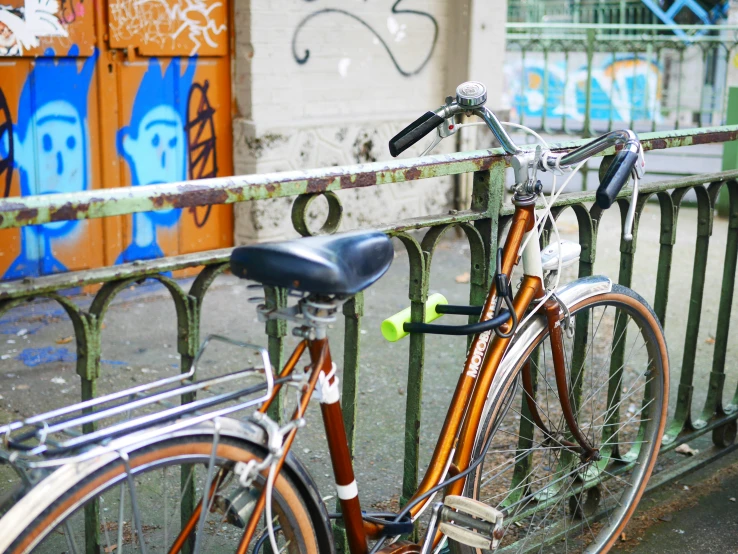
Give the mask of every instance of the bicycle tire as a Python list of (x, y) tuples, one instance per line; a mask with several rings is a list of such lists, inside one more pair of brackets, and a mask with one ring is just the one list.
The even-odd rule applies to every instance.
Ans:
[[(180, 518), (167, 507), (167, 497), (182, 500), (182, 476), (186, 474), (196, 491), (198, 481), (203, 491), (214, 438), (212, 433), (162, 439), (135, 449), (128, 454), (139, 510), (146, 507), (147, 517), (140, 516), (143, 541), (138, 536), (136, 519), (130, 508), (130, 490), (125, 494), (123, 518), (109, 522), (103, 515), (119, 513), (121, 482), (127, 486), (127, 471), (121, 458), (114, 459), (46, 502), (46, 506), (30, 525), (21, 531), (6, 552), (10, 554), (58, 552), (59, 545), (68, 544), (71, 552), (89, 551), (85, 545), (84, 507), (97, 499), (100, 513), (99, 552), (117, 552), (118, 530), (122, 529), (124, 550), (143, 551), (142, 542), (150, 553), (154, 544), (158, 547), (163, 533), (164, 552), (168, 551), (182, 527)], [(286, 464), (274, 482), (273, 511), (280, 549), (293, 554), (335, 552), (325, 506), (306, 492), (302, 478)], [(235, 552), (243, 530), (222, 520), (224, 515), (208, 510), (200, 552)], [(216, 450), (216, 467), (232, 467), (237, 462), (263, 459), (264, 451), (261, 446), (242, 439), (220, 435)], [(172, 532), (168, 534), (167, 524), (162, 531), (162, 514), (171, 514)], [(262, 515), (260, 528), (248, 548), (251, 553), (260, 534), (265, 532)], [(51, 490), (60, 488), (47, 480), (54, 478), (53, 474), (39, 485)], [(227, 490), (244, 490), (233, 477)], [(217, 493), (223, 497), (227, 491), (225, 478)], [(196, 542), (196, 532), (188, 538), (190, 552)], [(159, 472), (169, 476), (172, 484), (156, 478)], [(203, 471), (186, 471), (199, 465)], [(185, 467), (184, 471), (171, 471), (173, 467)], [(260, 552), (271, 551), (266, 545)]]
[[(574, 341), (580, 342), (566, 351), (568, 386), (586, 386), (590, 377), (590, 395), (581, 396), (576, 415), (583, 431), (604, 453), (604, 460), (594, 463), (577, 460), (554, 442), (544, 440), (542, 430), (532, 421), (521, 383), (521, 373), (529, 360), (537, 375), (534, 404), (544, 423), (564, 434), (565, 426), (557, 399), (551, 360), (546, 360), (547, 326), (543, 326), (535, 338), (527, 343), (505, 382), (488, 401), (475, 443), (474, 454), (476, 460), (491, 432), (492, 444), (481, 464), (467, 479), (463, 494), (499, 508), (505, 513), (504, 535), (498, 552), (607, 552), (622, 533), (642, 495), (655, 463), (667, 418), (669, 375), (668, 354), (661, 326), (653, 310), (636, 292), (615, 284), (611, 291), (582, 300), (569, 308), (575, 323)], [(584, 369), (588, 360), (600, 362), (608, 356), (606, 343), (596, 336), (602, 327), (604, 336), (610, 324), (603, 326), (605, 314), (614, 319), (606, 380), (595, 385), (595, 371)], [(627, 338), (633, 335), (631, 321), (639, 331), (635, 335), (642, 338), (646, 367), (642, 374), (630, 358), (619, 365), (618, 350), (628, 351)], [(580, 368), (572, 379), (572, 360), (576, 350), (581, 354), (582, 335), (590, 339)], [(451, 552), (480, 554), (480, 550), (452, 542)], [(621, 423), (623, 408), (629, 416)], [(606, 388), (604, 412), (601, 399)], [(637, 403), (642, 392), (640, 410)]]

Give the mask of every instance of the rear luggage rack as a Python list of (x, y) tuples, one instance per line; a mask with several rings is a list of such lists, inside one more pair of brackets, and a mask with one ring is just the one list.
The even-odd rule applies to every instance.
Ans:
[[(62, 462), (61, 456), (80, 453), (86, 446), (106, 444), (114, 438), (151, 428), (151, 433), (143, 437), (136, 435), (138, 441), (227, 415), (261, 403), (271, 398), (275, 384), (291, 381), (292, 377), (275, 379), (267, 350), (263, 347), (240, 342), (218, 335), (210, 335), (203, 342), (188, 372), (27, 418), (0, 427), (0, 439), (10, 454), (2, 453), (10, 462), (41, 457), (54, 460), (52, 466)], [(215, 377), (194, 381), (198, 364), (205, 349), (212, 340), (255, 351), (261, 356), (262, 366), (252, 367)], [(246, 386), (241, 381), (262, 373), (264, 381)], [(213, 391), (214, 387), (228, 383), (227, 391)], [(207, 398), (195, 399), (196, 393), (209, 393)]]

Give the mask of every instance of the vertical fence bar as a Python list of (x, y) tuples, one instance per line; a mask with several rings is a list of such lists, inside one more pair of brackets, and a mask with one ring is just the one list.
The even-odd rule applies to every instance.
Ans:
[[(471, 210), (485, 213), (488, 217), (475, 221), (474, 225), (479, 230), (485, 245), (487, 267), (485, 268), (486, 280), (486, 289), (490, 287), (495, 271), (495, 255), (499, 242), (500, 235), (499, 217), (504, 197), (505, 175), (505, 162), (501, 160), (493, 163), (489, 170), (475, 172), (473, 179)], [(486, 296), (486, 290), (483, 293), (477, 292), (480, 305)]]
[[(675, 416), (663, 438), (663, 442), (667, 444), (673, 441), (681, 431), (704, 427), (704, 422), (697, 423), (692, 421), (691, 411), (692, 405), (694, 371), (707, 264), (707, 257), (710, 237), (712, 229), (712, 206), (706, 189), (700, 185), (693, 188), (697, 196), (698, 208), (698, 221), (689, 308), (687, 318), (687, 326)], [(673, 193), (675, 204), (679, 204), (688, 189), (679, 189)]]
[(725, 376), (725, 367), (727, 348), (730, 336), (729, 332), (738, 258), (738, 182), (731, 180), (722, 188), (728, 193), (730, 204), (730, 216), (727, 234), (726, 247), (723, 269), (723, 274), (719, 304), (711, 378), (711, 394), (714, 388), (715, 398), (714, 402), (707, 401), (702, 418), (708, 420), (713, 414), (722, 415), (735, 411), (735, 401), (723, 408), (723, 388)]
[(682, 85), (682, 81), (684, 60), (684, 56), (685, 48), (680, 45), (679, 52), (679, 75), (677, 81), (676, 115), (675, 130), (678, 130), (680, 127), (681, 105)]
[[(738, 141), (732, 141), (723, 143), (722, 170), (724, 171), (738, 168)], [(728, 93), (726, 121), (726, 125), (733, 125), (738, 123), (738, 87), (730, 87)], [(719, 217), (727, 217), (729, 212), (729, 196), (728, 187), (724, 187), (718, 197), (716, 206)]]
[[(562, 130), (565, 134), (569, 132), (567, 122), (567, 96), (565, 93), (568, 89), (569, 76), (570, 72), (569, 63), (569, 51), (564, 49), (564, 82), (562, 98)], [(576, 97), (574, 100), (576, 105)]]
[[(287, 322), (283, 320), (271, 320), (266, 323), (266, 333), (268, 337), (268, 351), (271, 363), (277, 373), (280, 373), (284, 360), (284, 338), (287, 333)], [(287, 306), (287, 290), (269, 286), (265, 286), (265, 305), (271, 309), (281, 309)], [(282, 424), (284, 419), (283, 408), (283, 396), (281, 393), (271, 405), (268, 410), (269, 416)]]
[(676, 238), (676, 222), (678, 206), (674, 205), (671, 195), (665, 192), (657, 194), (661, 211), (660, 222), (660, 246), (657, 271), (654, 301), (654, 310), (664, 329), (666, 324), (666, 311), (668, 300), (673, 251)]
[(356, 418), (356, 409), (358, 398), (359, 363), (361, 319), (364, 314), (364, 303), (363, 292), (360, 292), (342, 306), (345, 319), (344, 344), (344, 360), (342, 394), (342, 407), (345, 427), (348, 440), (349, 450), (353, 455), (355, 444)]
[(591, 126), (592, 91), (592, 75), (596, 32), (594, 28), (587, 28), (587, 35), (586, 47), (587, 57), (587, 70), (585, 100), (585, 111), (582, 137), (586, 138), (594, 136)]
[(549, 92), (549, 45), (544, 43), (543, 48), (544, 61), (543, 84), (543, 105), (541, 119), (541, 128), (547, 132), (547, 123), (546, 119), (548, 110)]
[[(417, 333), (410, 334), (405, 423), (405, 445), (403, 471), (403, 482), (400, 502), (403, 506), (416, 490), (419, 470), (419, 450), (423, 377), (425, 346), (425, 335)], [(420, 245), (414, 238), (406, 235), (397, 237), (404, 241), (408, 252), (410, 271), (409, 298), (411, 302), (411, 322), (421, 322), (425, 321), (425, 304), (428, 293), (428, 283), (427, 258)]]

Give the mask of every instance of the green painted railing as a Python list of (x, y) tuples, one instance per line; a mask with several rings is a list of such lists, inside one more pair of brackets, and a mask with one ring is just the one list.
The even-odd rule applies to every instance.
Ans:
[[(663, 25), (540, 23), (507, 23), (506, 71), (510, 102), (519, 122), (550, 132), (576, 133), (585, 136), (624, 126), (641, 131), (724, 124), (727, 106), (726, 77), (738, 45), (738, 25), (690, 25), (667, 27)], [(685, 33), (688, 38), (681, 38), (673, 33), (674, 29)]]
[(507, 21), (512, 22), (534, 23), (547, 22), (594, 23), (647, 24), (659, 23), (657, 17), (639, 0), (509, 0), (508, 5), (508, 16)]
[[(471, 209), (395, 222), (380, 229), (401, 241), (408, 252), (410, 277), (408, 294), (414, 321), (423, 321), (433, 254), (443, 234), (454, 226), (461, 229), (470, 243), (471, 253), (469, 301), (474, 305), (482, 304), (492, 279), (493, 263), (490, 253), (495, 251), (501, 233), (509, 222), (514, 208), (503, 202), (507, 157), (498, 149), (305, 171), (233, 177), (163, 185), (88, 191), (80, 193), (0, 199), (0, 229), (64, 220), (98, 218), (145, 211), (248, 201), (279, 197), (295, 197), (292, 212), (294, 227), (304, 235), (310, 233), (305, 212), (314, 195), (327, 195), (330, 214), (323, 232), (333, 232), (340, 226), (341, 204), (334, 191), (409, 181), (444, 175), (474, 173)], [(638, 202), (633, 243), (621, 240), (618, 282), (630, 286), (633, 274), (635, 249), (639, 241), (657, 241), (660, 245), (654, 304), (658, 317), (665, 323), (678, 213), (687, 192), (694, 191), (698, 215), (697, 244), (681, 373), (673, 376), (678, 391), (675, 415), (668, 426), (664, 452), (711, 430), (719, 452), (685, 462), (651, 480), (657, 485), (731, 449), (736, 427), (738, 391), (725, 399), (724, 388), (726, 364), (735, 371), (737, 360), (726, 360), (738, 250), (738, 169), (718, 173), (698, 175), (643, 186)], [(200, 323), (204, 297), (216, 277), (228, 269), (230, 248), (84, 271), (0, 283), (0, 316), (32, 298), (48, 298), (59, 302), (74, 323), (78, 373), (82, 381), (82, 399), (93, 397), (101, 369), (101, 331), (109, 303), (123, 290), (148, 278), (160, 281), (170, 293), (176, 308), (177, 342), (182, 371), (188, 370), (200, 343)], [(692, 419), (695, 359), (715, 201), (721, 188), (729, 191), (729, 225), (713, 357), (706, 401), (698, 417)], [(419, 451), (425, 335), (413, 334), (408, 341), (408, 378), (405, 424), (404, 477), (401, 496), (406, 499), (414, 491), (419, 475)], [(356, 431), (357, 381), (364, 297), (361, 293), (344, 306), (345, 326), (343, 397), (344, 412), (352, 449)], [(579, 276), (592, 275), (596, 252), (597, 232), (602, 212), (591, 205), (595, 197), (590, 191), (561, 195), (554, 208), (556, 217), (569, 208), (576, 214), (581, 247)], [(642, 134), (644, 149), (649, 150), (738, 140), (738, 127), (734, 126)], [(638, 236), (639, 217), (648, 199), (655, 199), (662, 209), (659, 236)], [(277, 322), (267, 324), (268, 346), (274, 366), (280, 367), (284, 360), (283, 344), (287, 326)], [(102, 285), (86, 309), (61, 291), (88, 284)], [(162, 273), (185, 268), (202, 268), (188, 289)], [(267, 302), (277, 307), (286, 303), (285, 291), (267, 290)], [(627, 211), (629, 192), (623, 190), (618, 201), (622, 218)], [(557, 151), (571, 148), (584, 142), (580, 140), (556, 146)], [(421, 238), (416, 231), (425, 230)]]

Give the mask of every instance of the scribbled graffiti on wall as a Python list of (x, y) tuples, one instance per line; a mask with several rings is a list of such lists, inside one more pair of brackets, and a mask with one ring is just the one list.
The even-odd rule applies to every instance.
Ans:
[(9, 6), (0, 5), (0, 56), (20, 56), (26, 50), (38, 47), (40, 38), (59, 36), (64, 37), (69, 36), (60, 19), (60, 5), (58, 0), (25, 0), (23, 7), (14, 8)]
[[(174, 58), (164, 72), (158, 59), (152, 58), (141, 82), (134, 103), (129, 125), (118, 131), (118, 152), (127, 162), (131, 175), (131, 184), (135, 186), (168, 183), (186, 180), (187, 175), (187, 138), (185, 134), (188, 111), (187, 102), (196, 67), (196, 59), (182, 60)], [(154, 212), (138, 213), (133, 215), (132, 241), (120, 255), (116, 263), (122, 263), (140, 259), (152, 259), (165, 255), (157, 243), (157, 228), (176, 226), (181, 214), (179, 208)], [(186, 69), (182, 72), (182, 64), (186, 64)]]
[[(87, 118), (88, 94), (98, 52), (82, 63), (82, 67), (78, 71), (77, 47), (73, 46), (64, 59), (40, 58), (29, 74), (20, 93), (17, 122), (12, 124), (6, 104), (3, 116), (5, 120), (0, 129), (0, 160), (5, 160), (7, 180), (4, 192), (9, 192), (10, 173), (14, 167), (20, 174), (20, 191), (22, 196), (43, 194), (79, 192), (88, 188), (90, 169), (89, 134)], [(66, 271), (65, 267), (53, 254), (52, 243), (57, 240), (72, 240), (79, 226), (79, 221), (64, 221), (22, 228), (20, 253), (2, 277), (9, 279)], [(53, 56), (53, 51), (47, 51), (46, 56)]]
[(59, 19), (65, 24), (72, 24), (79, 18), (83, 17), (85, 13), (84, 0), (61, 0), (60, 7), (61, 5)]
[[(607, 56), (599, 66), (595, 65), (592, 71), (592, 90), (590, 116), (592, 120), (634, 121), (641, 120), (661, 120), (660, 105), (662, 86), (661, 68), (658, 63), (641, 57), (626, 56), (618, 57)], [(565, 62), (553, 63), (549, 61), (547, 68), (543, 57), (526, 56), (524, 66), (521, 58), (507, 62), (505, 70), (513, 107), (525, 116), (542, 117), (544, 110), (547, 118), (566, 118), (573, 121), (583, 121), (585, 111), (587, 73), (586, 64), (573, 71), (568, 71)]]
[(211, 0), (111, 0), (109, 9), (111, 15), (110, 26), (114, 43), (135, 44), (145, 47), (169, 48), (186, 55), (195, 55), (205, 45), (211, 48), (217, 48), (221, 42), (227, 41), (226, 7), (224, 2)]
[[(188, 155), (188, 165), (190, 178), (195, 179), (211, 178), (216, 176), (218, 170), (215, 126), (214, 121), (215, 110), (211, 105), (208, 97), (209, 81), (205, 80), (204, 84), (194, 83), (189, 92), (187, 105), (189, 117), (186, 126)], [(195, 225), (200, 228), (206, 224), (212, 210), (212, 205), (200, 210), (194, 206), (189, 209), (194, 218)]]
[[(420, 72), (431, 59), (438, 39), (439, 27), (437, 20), (430, 13), (412, 9), (402, 9), (398, 7), (404, 0), (396, 0), (391, 8), (391, 13), (395, 15), (409, 15), (420, 16), (430, 21), (433, 29), (433, 34), (426, 55), (416, 67), (408, 69), (401, 66), (389, 45), (382, 35), (364, 19), (360, 16), (346, 10), (334, 8), (323, 8), (309, 14), (298, 24), (292, 38), (292, 51), (295, 61), (299, 64), (305, 64), (309, 60), (310, 52), (309, 48), (304, 48), (301, 54), (298, 50), (298, 39), (301, 32), (310, 21), (320, 16), (330, 15), (350, 18), (368, 30), (374, 37), (375, 43), (381, 45), (387, 53), (398, 72), (403, 76), (410, 77)], [(391, 16), (388, 20), (388, 29), (398, 43), (405, 37), (405, 24), (400, 24)], [(339, 72), (345, 74), (345, 69), (339, 65)], [(314, 0), (305, 0), (311, 2)]]

